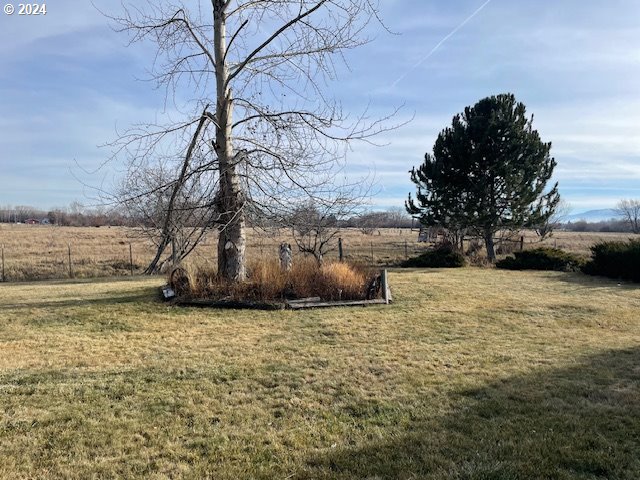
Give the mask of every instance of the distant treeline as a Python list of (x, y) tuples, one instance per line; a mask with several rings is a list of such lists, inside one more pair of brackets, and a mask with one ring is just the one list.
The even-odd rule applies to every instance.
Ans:
[[(95, 208), (88, 208), (74, 201), (69, 207), (57, 207), (47, 210), (24, 205), (12, 206), (0, 206), (0, 223), (28, 223), (65, 226), (91, 227), (106, 226), (146, 226), (144, 219), (130, 217), (117, 209)], [(391, 208), (385, 211), (368, 212), (357, 216), (340, 220), (336, 219), (336, 224), (344, 228), (359, 228), (365, 233), (373, 233), (374, 229), (385, 228), (409, 228), (418, 224), (401, 208)]]
[(376, 211), (364, 213), (341, 221), (339, 226), (347, 228), (359, 228), (363, 233), (370, 234), (374, 230), (380, 228), (410, 228), (418, 225), (418, 221), (411, 218), (403, 207), (393, 207), (383, 211)]
[[(14, 206), (0, 206), (0, 223), (34, 223), (65, 226), (86, 226), (90, 227), (107, 226), (141, 226), (142, 220), (129, 217), (116, 209), (96, 208), (87, 208), (75, 202), (67, 207), (57, 207), (47, 210), (22, 205)], [(338, 226), (345, 228), (358, 228), (364, 233), (372, 234), (375, 229), (384, 228), (409, 228), (418, 226), (418, 222), (410, 217), (402, 208), (397, 207), (382, 211), (367, 212), (360, 215), (337, 221)], [(563, 230), (575, 232), (632, 232), (630, 225), (622, 219), (613, 218), (596, 222), (589, 222), (582, 220), (564, 223), (559, 226)]]
[(134, 224), (131, 219), (114, 210), (109, 210), (102, 208), (87, 208), (76, 202), (67, 207), (58, 207), (46, 210), (24, 205), (12, 206), (0, 206), (0, 223), (19, 223), (42, 224), (66, 226), (91, 227), (96, 227), (108, 225), (117, 226), (130, 226)]
[(632, 233), (632, 229), (629, 223), (621, 219), (612, 218), (612, 219), (595, 222), (587, 222), (586, 220), (582, 220), (564, 223), (561, 228), (567, 231), (578, 232), (602, 232), (600, 233), (613, 232)]

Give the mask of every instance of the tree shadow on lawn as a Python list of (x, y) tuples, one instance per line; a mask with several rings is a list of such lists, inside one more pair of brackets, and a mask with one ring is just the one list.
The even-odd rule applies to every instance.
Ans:
[(626, 350), (612, 351), (588, 357), (573, 367), (505, 379), (477, 389), (458, 390), (451, 394), (452, 412), (442, 418), (429, 418), (416, 411), (410, 412), (410, 428), (398, 428), (398, 434), (363, 446), (332, 450), (328, 453), (308, 459), (305, 471), (297, 478), (356, 478), (385, 479), (389, 478), (537, 479), (640, 479), (640, 348)]
[(85, 306), (105, 307), (129, 304), (139, 304), (162, 303), (158, 287), (145, 287), (126, 291), (106, 293), (96, 297), (89, 294), (84, 298), (62, 298), (52, 301), (32, 301), (0, 304), (0, 308), (11, 310), (42, 308), (87, 307)]
[(614, 288), (634, 291), (640, 289), (640, 283), (634, 283), (629, 281), (613, 279), (601, 276), (594, 276), (579, 272), (574, 272), (561, 275), (557, 277), (559, 281), (578, 286), (591, 289), (598, 288)]

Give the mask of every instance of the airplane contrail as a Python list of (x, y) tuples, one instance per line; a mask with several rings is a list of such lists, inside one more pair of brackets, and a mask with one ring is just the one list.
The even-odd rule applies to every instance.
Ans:
[(482, 5), (460, 24), (447, 35), (426, 55), (422, 58), (406, 72), (391, 84), (390, 88), (393, 88), (413, 71), (423, 63), (429, 58), (450, 38), (455, 34), (462, 28), (486, 7), (492, 0), (486, 0)]

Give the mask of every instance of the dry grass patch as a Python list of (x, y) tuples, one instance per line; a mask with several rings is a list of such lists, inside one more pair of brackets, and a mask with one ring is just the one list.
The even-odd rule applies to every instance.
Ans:
[(640, 289), (578, 274), (551, 272), (516, 272), (469, 268), (456, 270), (406, 271), (390, 274), (396, 302), (393, 307), (296, 312), (210, 311), (170, 308), (153, 298), (161, 279), (0, 286), (0, 478), (285, 478), (354, 479), (358, 478), (635, 479), (640, 478), (640, 317)]
[(340, 300), (345, 299), (364, 299), (366, 294), (366, 288), (367, 284), (371, 279), (371, 274), (367, 274), (364, 270), (345, 263), (330, 263), (322, 265), (320, 269), (320, 277), (324, 292), (324, 296), (331, 300), (336, 299)]
[[(9, 281), (23, 281), (69, 277), (68, 246), (72, 248), (72, 273), (75, 278), (126, 276), (130, 274), (129, 244), (132, 244), (134, 273), (140, 273), (150, 262), (155, 252), (151, 243), (142, 238), (132, 229), (121, 227), (70, 227), (0, 224), (0, 246), (4, 244), (6, 261), (5, 271)], [(371, 235), (365, 235), (358, 229), (344, 229), (340, 235), (343, 239), (345, 257), (349, 262), (374, 266), (392, 266), (424, 252), (429, 245), (417, 242), (419, 232), (406, 229), (378, 229)], [(542, 245), (556, 247), (574, 253), (589, 255), (591, 246), (600, 241), (627, 240), (630, 234), (554, 232), (553, 236), (545, 240)], [(279, 244), (283, 242), (295, 244), (288, 229), (271, 229), (266, 231), (249, 231), (247, 245), (248, 258), (277, 259)], [(216, 264), (217, 236), (213, 231), (203, 241), (188, 260), (186, 264), (205, 268), (214, 268)], [(525, 232), (525, 248), (533, 248), (541, 245), (534, 232)], [(504, 253), (519, 248), (519, 243), (506, 243)], [(327, 261), (337, 260), (337, 254), (335, 250), (324, 256)], [(471, 260), (475, 264), (483, 264), (483, 254)], [(294, 264), (303, 256), (295, 252)]]
[[(6, 274), (9, 281), (23, 281), (69, 277), (68, 246), (72, 249), (72, 273), (75, 278), (125, 276), (130, 274), (129, 244), (132, 244), (134, 272), (139, 274), (148, 265), (155, 253), (153, 245), (133, 229), (122, 227), (104, 227), (98, 228), (0, 224), (0, 244), (5, 246)], [(396, 264), (405, 257), (405, 241), (408, 256), (424, 250), (425, 245), (417, 243), (417, 232), (394, 229), (382, 229), (374, 235), (365, 235), (357, 229), (346, 229), (341, 232), (346, 259), (353, 263), (364, 263), (378, 265)], [(277, 259), (280, 242), (294, 243), (289, 229), (271, 229), (264, 231), (248, 231), (247, 258)], [(211, 231), (187, 261), (187, 266), (214, 268), (216, 264), (217, 234)], [(337, 250), (326, 255), (326, 261), (337, 260)], [(303, 258), (302, 254), (294, 251), (295, 263)]]
[(362, 266), (335, 262), (327, 262), (320, 266), (314, 259), (301, 257), (294, 262), (290, 271), (283, 271), (277, 259), (263, 259), (251, 261), (247, 271), (247, 280), (240, 283), (229, 283), (218, 278), (216, 269), (199, 266), (192, 266), (175, 270), (169, 275), (169, 282), (179, 297), (203, 299), (245, 301), (280, 301), (284, 299), (319, 297), (325, 300), (365, 300), (367, 286), (374, 276), (373, 271)]

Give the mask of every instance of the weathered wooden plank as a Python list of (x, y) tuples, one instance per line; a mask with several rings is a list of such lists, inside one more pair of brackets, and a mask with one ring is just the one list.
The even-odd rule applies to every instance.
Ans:
[(175, 302), (175, 305), (185, 307), (209, 308), (230, 309), (268, 310), (281, 310), (285, 309), (285, 304), (278, 302), (269, 303), (265, 302), (252, 302), (244, 301), (222, 300), (202, 300), (195, 299), (191, 300), (183, 300)]
[(289, 304), (296, 304), (314, 302), (319, 302), (322, 300), (321, 297), (307, 297), (309, 298), (297, 299), (287, 300), (288, 305)]
[(312, 302), (293, 304), (289, 304), (288, 307), (293, 310), (296, 310), (308, 308), (323, 308), (336, 307), (357, 306), (380, 305), (386, 304), (386, 301), (383, 299), (377, 299), (373, 300), (366, 300), (344, 301), (330, 301)]

